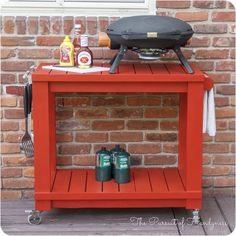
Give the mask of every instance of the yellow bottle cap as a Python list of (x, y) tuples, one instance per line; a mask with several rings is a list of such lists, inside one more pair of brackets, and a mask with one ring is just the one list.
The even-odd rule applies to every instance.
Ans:
[(64, 41), (65, 42), (71, 42), (70, 37), (69, 36), (65, 36)]

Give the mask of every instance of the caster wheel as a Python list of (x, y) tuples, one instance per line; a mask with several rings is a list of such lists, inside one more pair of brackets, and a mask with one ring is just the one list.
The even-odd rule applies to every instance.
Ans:
[(28, 223), (32, 225), (32, 224), (37, 225), (39, 225), (41, 222), (41, 217), (39, 215), (31, 214), (30, 214), (27, 219), (28, 219)]
[(192, 221), (193, 225), (198, 225), (200, 222), (199, 210), (197, 209), (196, 209), (192, 211), (192, 215), (193, 215)]

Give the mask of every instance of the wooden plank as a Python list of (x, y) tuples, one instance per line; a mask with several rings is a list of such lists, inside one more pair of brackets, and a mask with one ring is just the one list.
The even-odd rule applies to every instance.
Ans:
[(175, 168), (165, 168), (164, 171), (164, 173), (167, 184), (169, 191), (173, 192), (178, 191), (184, 191), (184, 188), (180, 177), (177, 169)]
[(143, 168), (133, 168), (132, 170), (135, 184), (135, 188), (136, 192), (151, 192), (151, 186), (149, 180), (148, 172), (147, 169)]
[(218, 197), (220, 196), (216, 197), (216, 202), (217, 202), (220, 209), (232, 233), (233, 229), (234, 231), (235, 225), (235, 198), (233, 197)]
[(203, 224), (204, 230), (205, 230), (207, 235), (228, 235), (230, 232), (230, 230), (228, 226), (227, 227), (227, 223), (222, 215), (214, 198), (203, 198), (203, 206), (201, 211), (200, 214)]
[(186, 73), (183, 68), (181, 64), (177, 63), (179, 64), (174, 63), (176, 64), (172, 63), (166, 63), (165, 65), (170, 73), (171, 74), (186, 74)]
[(120, 64), (119, 67), (119, 74), (123, 74), (121, 75), (126, 74), (135, 74), (134, 67), (134, 65), (132, 64)]
[(114, 193), (118, 192), (118, 185), (115, 181), (114, 179), (109, 180), (111, 181), (107, 181), (103, 182), (103, 186), (102, 189), (104, 193)]
[(69, 191), (71, 175), (71, 170), (57, 170), (56, 176), (52, 191), (55, 192), (67, 192)]
[(168, 192), (168, 190), (167, 183), (166, 183), (163, 171), (163, 169), (159, 168), (151, 168), (149, 169), (148, 169), (150, 180), (151, 185), (153, 193), (154, 192), (160, 193), (163, 192)]
[(133, 173), (131, 170), (130, 175), (130, 182), (128, 183), (119, 184), (119, 192), (126, 193), (136, 192), (135, 191), (135, 185), (134, 180)]
[(150, 64), (151, 69), (153, 74), (169, 74), (169, 73), (164, 64)]
[(88, 169), (87, 172), (87, 177), (86, 188), (86, 192), (91, 193), (95, 193), (93, 192), (97, 193), (102, 192), (102, 182), (96, 181), (95, 172), (95, 170), (93, 169)]
[(87, 173), (85, 169), (75, 169), (77, 170), (72, 170), (72, 173), (70, 187), (69, 192), (77, 193), (78, 192), (85, 192), (86, 182)]
[(146, 75), (148, 74), (152, 74), (151, 68), (150, 68), (149, 64), (134, 64), (135, 73), (138, 74), (142, 74)]

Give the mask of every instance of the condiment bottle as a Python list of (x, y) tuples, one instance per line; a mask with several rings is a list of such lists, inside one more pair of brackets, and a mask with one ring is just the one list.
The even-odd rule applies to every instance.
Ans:
[(74, 47), (71, 41), (69, 36), (65, 36), (65, 38), (61, 45), (60, 46), (60, 66), (74, 66)]
[(83, 69), (87, 69), (91, 67), (93, 63), (93, 55), (91, 51), (88, 47), (88, 36), (86, 35), (81, 35), (81, 40), (80, 42), (81, 46), (77, 53), (76, 58), (77, 63), (79, 68)]
[(111, 180), (111, 165), (110, 160), (111, 156), (109, 151), (104, 147), (102, 147), (102, 149), (96, 152), (96, 180), (99, 181), (107, 181)]
[(74, 57), (75, 65), (77, 65), (76, 57), (78, 50), (79, 52), (80, 47), (80, 43), (81, 29), (81, 25), (79, 24), (75, 24), (74, 29), (73, 41), (74, 49)]

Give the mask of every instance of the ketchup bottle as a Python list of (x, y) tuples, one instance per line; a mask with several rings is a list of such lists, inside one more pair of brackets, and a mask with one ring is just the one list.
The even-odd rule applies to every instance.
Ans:
[(77, 66), (82, 69), (86, 69), (90, 68), (93, 64), (93, 55), (91, 51), (88, 47), (88, 36), (86, 35), (81, 35), (80, 39), (80, 48), (77, 52), (76, 57)]
[(74, 27), (73, 37), (74, 53), (74, 57), (75, 65), (77, 65), (76, 59), (76, 55), (78, 51), (80, 48), (80, 42), (81, 30), (81, 26), (80, 24), (76, 24)]

